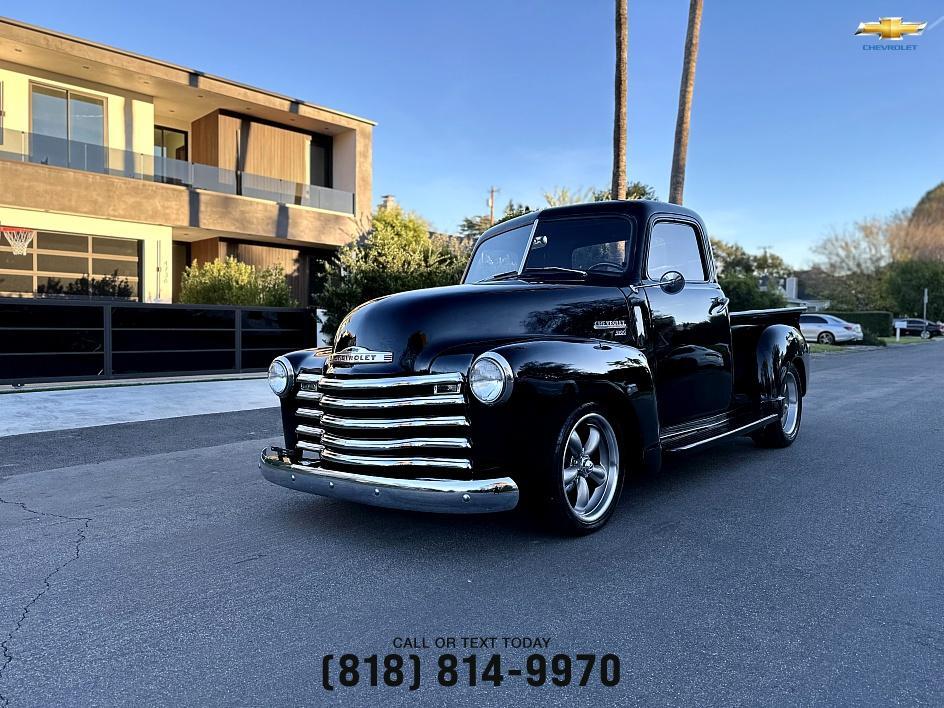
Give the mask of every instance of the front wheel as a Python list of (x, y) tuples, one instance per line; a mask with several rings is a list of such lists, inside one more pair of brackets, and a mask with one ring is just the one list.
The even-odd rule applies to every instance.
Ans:
[(817, 339), (818, 343), (828, 345), (835, 345), (835, 337), (832, 333), (828, 332), (821, 332)]
[(566, 533), (580, 535), (590, 533), (602, 527), (612, 515), (622, 491), (623, 481), (619, 431), (604, 410), (594, 405), (579, 407), (565, 422), (558, 435), (550, 458), (539, 472), (544, 493), (546, 516), (555, 529)]
[(930, 331), (925, 330), (920, 334), (921, 338), (926, 340), (931, 338), (932, 335)]
[(800, 391), (800, 382), (799, 373), (792, 363), (787, 365), (786, 369), (782, 377), (780, 394), (783, 398), (783, 406), (779, 419), (751, 434), (757, 445), (762, 447), (781, 448), (790, 446), (798, 435), (801, 421), (803, 400)]

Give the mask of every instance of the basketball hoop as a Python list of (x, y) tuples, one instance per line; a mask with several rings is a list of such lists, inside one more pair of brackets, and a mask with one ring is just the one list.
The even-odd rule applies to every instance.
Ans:
[(6, 240), (12, 249), (14, 255), (27, 255), (29, 251), (29, 247), (36, 234), (36, 230), (0, 226), (0, 232), (2, 232)]

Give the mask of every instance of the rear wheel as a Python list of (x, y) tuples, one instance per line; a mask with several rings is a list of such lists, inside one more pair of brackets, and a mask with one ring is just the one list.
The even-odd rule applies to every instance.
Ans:
[(539, 472), (543, 486), (544, 508), (546, 519), (556, 531), (579, 535), (590, 533), (602, 527), (612, 515), (622, 491), (623, 481), (619, 431), (603, 409), (592, 404), (577, 409), (565, 422), (558, 435), (550, 457)]
[(822, 344), (833, 345), (835, 344), (835, 336), (830, 332), (825, 331), (820, 333), (817, 339), (818, 343)]
[(798, 435), (802, 417), (802, 396), (800, 390), (800, 380), (798, 372), (792, 363), (787, 365), (786, 369), (781, 379), (781, 388), (779, 395), (783, 396), (783, 406), (779, 419), (752, 434), (753, 439), (757, 445), (762, 447), (781, 448), (791, 445)]
[(926, 330), (921, 332), (921, 338), (924, 339), (930, 339), (932, 335), (930, 331)]

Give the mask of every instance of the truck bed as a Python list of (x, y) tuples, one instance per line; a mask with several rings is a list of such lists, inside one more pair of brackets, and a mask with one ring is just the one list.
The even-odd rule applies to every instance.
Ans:
[(799, 316), (805, 312), (807, 307), (798, 307), (780, 308), (731, 312), (730, 317), (731, 326), (762, 325), (783, 324), (799, 328)]
[(799, 329), (799, 316), (806, 311), (806, 307), (793, 307), (743, 311), (730, 313), (734, 368), (734, 393), (750, 396), (755, 388), (758, 376), (756, 352), (759, 338), (764, 330), (769, 326), (779, 324), (785, 325)]

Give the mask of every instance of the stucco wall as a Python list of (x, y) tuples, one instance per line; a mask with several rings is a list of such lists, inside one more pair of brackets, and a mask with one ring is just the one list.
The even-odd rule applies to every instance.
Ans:
[[(3, 126), (6, 131), (30, 132), (30, 82), (76, 91), (103, 99), (105, 103), (106, 143), (109, 148), (118, 151), (128, 151), (150, 156), (153, 151), (154, 107), (151, 97), (122, 91), (93, 82), (80, 82), (75, 79), (0, 61), (0, 80), (3, 84)], [(122, 155), (112, 153), (110, 167), (117, 169), (124, 167)]]

